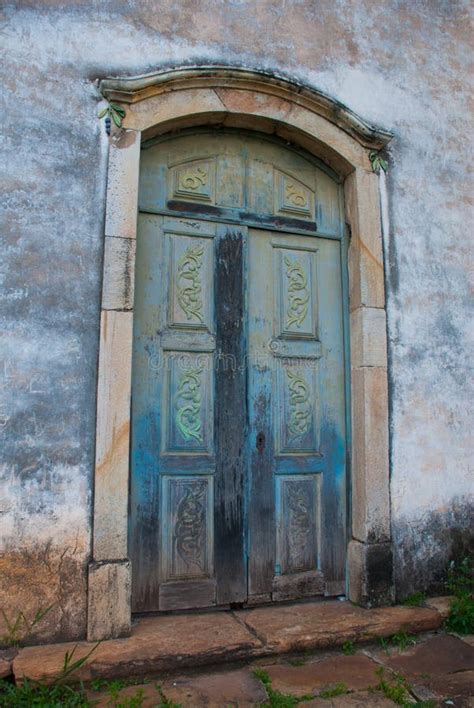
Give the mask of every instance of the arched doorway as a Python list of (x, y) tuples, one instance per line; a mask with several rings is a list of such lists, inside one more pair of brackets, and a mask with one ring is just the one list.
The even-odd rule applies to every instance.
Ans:
[(132, 400), (131, 511), (132, 610), (143, 612), (274, 601), (345, 593), (346, 525), (346, 427), (344, 323), (347, 310), (343, 285), (346, 248), (340, 179), (322, 163), (274, 138), (240, 131), (213, 130), (145, 142), (141, 157), (135, 286)]
[[(347, 264), (349, 293), (341, 298), (349, 301), (350, 325), (345, 328), (345, 342), (350, 337), (350, 377), (345, 377), (346, 401), (351, 400), (344, 433), (352, 436), (347, 449), (348, 487), (347, 520), (346, 595), (364, 606), (390, 603), (392, 586), (388, 446), (388, 404), (383, 255), (378, 176), (372, 171), (370, 153), (386, 145), (392, 135), (370, 125), (342, 105), (313, 88), (261, 72), (222, 66), (182, 68), (139, 77), (106, 79), (99, 84), (103, 95), (127, 109), (121, 130), (112, 127), (108, 161), (104, 265), (98, 381), (96, 455), (93, 503), (93, 545), (88, 578), (88, 639), (93, 640), (127, 635), (131, 628), (131, 564), (129, 554), (130, 429), (131, 373), (134, 313), (134, 283), (140, 160), (146, 153), (139, 148), (152, 139), (187, 128), (238, 128), (275, 136), (307, 152), (306, 159), (319, 159), (339, 178), (344, 194), (345, 219), (350, 233)], [(257, 219), (246, 223), (243, 213), (237, 220), (207, 199), (183, 200), (179, 194), (174, 202), (185, 202), (190, 209), (157, 216), (215, 224), (216, 232), (228, 225), (247, 229), (247, 249), (252, 230), (272, 232), (278, 240), (286, 234), (313, 239), (323, 234), (309, 234), (307, 228), (276, 228), (283, 218), (293, 219), (291, 213), (271, 214), (274, 224)], [(325, 579), (325, 591), (339, 593), (342, 581), (338, 578), (332, 588)], [(306, 226), (311, 219), (298, 212), (295, 219)], [(207, 204), (208, 214), (193, 210)], [(258, 444), (268, 451), (267, 437)], [(261, 281), (269, 279), (264, 267)]]

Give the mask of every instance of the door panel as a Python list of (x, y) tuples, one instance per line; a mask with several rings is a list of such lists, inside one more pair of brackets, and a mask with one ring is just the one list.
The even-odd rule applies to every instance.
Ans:
[(141, 211), (157, 212), (166, 211), (207, 215), (220, 222), (228, 219), (258, 223), (269, 221), (281, 226), (286, 223), (307, 231), (339, 235), (341, 231), (341, 215), (338, 183), (321, 162), (318, 168), (304, 156), (267, 138), (225, 132), (221, 130), (211, 134), (184, 135), (177, 138), (159, 140), (157, 144), (152, 143), (142, 152), (140, 176), (139, 207)]
[[(131, 552), (133, 559), (133, 611), (177, 609), (240, 601), (246, 598), (246, 566), (244, 554), (244, 449), (246, 413), (244, 354), (245, 346), (243, 308), (245, 228), (228, 228), (195, 220), (175, 219), (143, 214), (139, 218), (132, 416)], [(220, 360), (216, 352), (225, 352), (238, 366), (229, 369), (227, 359)]]
[[(283, 599), (321, 592), (337, 594), (344, 592), (345, 536), (345, 487), (344, 372), (341, 295), (340, 243), (320, 238), (283, 235), (251, 229), (249, 235), (249, 437), (256, 441), (250, 463), (249, 554), (249, 594)], [(263, 447), (256, 444), (259, 439), (264, 441)]]

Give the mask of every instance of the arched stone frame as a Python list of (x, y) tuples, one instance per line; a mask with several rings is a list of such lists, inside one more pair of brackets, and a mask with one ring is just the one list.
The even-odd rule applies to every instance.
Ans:
[(372, 170), (369, 153), (386, 145), (392, 135), (372, 127), (343, 106), (316, 90), (268, 74), (227, 67), (212, 66), (177, 70), (128, 79), (104, 79), (99, 86), (104, 96), (127, 109), (121, 130), (113, 129), (110, 144), (107, 189), (104, 268), (100, 339), (94, 500), (93, 557), (89, 567), (88, 612), (88, 639), (93, 640), (128, 635), (131, 627), (131, 596), (130, 563), (127, 557), (130, 419), (134, 263), (138, 200), (140, 144), (143, 139), (187, 127), (221, 125), (255, 130), (280, 136), (322, 159), (344, 179), (346, 219), (351, 233), (348, 263), (349, 282), (352, 456), (351, 467), (351, 535), (347, 558), (347, 594), (351, 600), (368, 606), (387, 603), (391, 598), (392, 573), (390, 524), (386, 326), (383, 258), (378, 176)]

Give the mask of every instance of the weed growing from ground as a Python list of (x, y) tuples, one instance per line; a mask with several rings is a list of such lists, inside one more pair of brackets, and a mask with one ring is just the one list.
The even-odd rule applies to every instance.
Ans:
[[(0, 679), (0, 705), (12, 708), (30, 708), (34, 706), (41, 708), (93, 708), (97, 701), (88, 699), (84, 684), (72, 686), (62, 684), (50, 685), (45, 685), (35, 681), (24, 680), (18, 686)], [(95, 691), (105, 691), (108, 699), (106, 705), (112, 708), (141, 708), (145, 698), (144, 688), (137, 688), (135, 693), (131, 696), (120, 696), (120, 691), (132, 682), (124, 681), (105, 681), (99, 680), (91, 683), (90, 688)], [(181, 706), (166, 698), (161, 689), (157, 685), (159, 700), (155, 708), (181, 708)]]
[(452, 562), (448, 570), (448, 579), (446, 585), (449, 592), (454, 596), (451, 601), (450, 612), (445, 622), (445, 626), (447, 630), (461, 634), (469, 634), (474, 632), (474, 567), (472, 559), (464, 558), (460, 563), (456, 564)]
[(19, 611), (14, 619), (9, 618), (3, 609), (0, 610), (6, 626), (6, 632), (1, 638), (1, 643), (9, 647), (18, 647), (22, 643), (27, 642), (31, 636), (35, 628), (46, 616), (54, 606), (53, 604), (43, 609), (38, 609), (32, 620), (28, 620), (23, 611)]
[(390, 646), (397, 646), (399, 651), (400, 652), (406, 649), (408, 646), (416, 644), (416, 638), (412, 635), (410, 635), (403, 631), (402, 631), (394, 635), (389, 638), (385, 638), (381, 637), (379, 640), (380, 645), (387, 655), (390, 656)]
[(155, 687), (160, 695), (161, 699), (161, 704), (156, 708), (182, 708), (181, 704), (177, 704), (170, 699), (165, 696), (163, 692), (160, 684), (155, 684)]
[(351, 655), (355, 654), (356, 650), (356, 648), (353, 641), (347, 641), (342, 644), (342, 650), (345, 655)]
[(288, 659), (288, 663), (292, 666), (302, 666), (306, 664), (306, 658), (296, 657)]
[(334, 684), (336, 685), (331, 686), (324, 690), (319, 693), (319, 698), (330, 698), (338, 696), (347, 694), (349, 690), (346, 684), (342, 682)]
[(265, 703), (260, 704), (260, 708), (293, 708), (300, 703), (312, 700), (315, 696), (307, 695), (298, 697), (282, 693), (273, 689), (272, 686), (271, 680), (267, 672), (261, 669), (254, 670), (254, 676), (260, 680), (266, 689), (269, 699)]
[(381, 691), (384, 696), (403, 708), (435, 708), (436, 704), (434, 701), (414, 701), (410, 692), (410, 687), (406, 679), (401, 675), (397, 673), (393, 673), (389, 679), (385, 679), (385, 669), (381, 667), (375, 672), (379, 677), (379, 682), (376, 686), (369, 689), (370, 692)]
[(390, 656), (389, 645), (390, 640), (383, 637), (380, 637), (379, 642), (382, 648), (388, 656)]
[(427, 598), (425, 592), (415, 592), (404, 599), (402, 604), (406, 606), (413, 607), (421, 606), (425, 604)]
[(403, 631), (399, 632), (391, 637), (390, 642), (394, 645), (398, 646), (400, 652), (407, 648), (407, 646), (416, 644), (416, 638), (412, 635), (410, 635)]

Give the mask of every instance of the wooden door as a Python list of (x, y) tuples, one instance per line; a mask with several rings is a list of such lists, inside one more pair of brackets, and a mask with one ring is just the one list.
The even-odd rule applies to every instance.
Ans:
[(337, 241), (250, 229), (249, 237), (249, 280), (248, 305), (249, 327), (249, 437), (252, 444), (249, 469), (249, 594), (255, 600), (279, 600), (324, 594), (344, 593), (345, 540), (345, 448), (344, 367), (340, 246)]
[(216, 133), (181, 137), (154, 144), (142, 154), (135, 295), (132, 418), (130, 552), (133, 578), (132, 605), (135, 612), (219, 606), (343, 593), (345, 556), (345, 431), (342, 242), (343, 235), (339, 191), (335, 178), (300, 155), (276, 143), (251, 136)]
[(246, 228), (141, 213), (139, 220), (138, 278), (135, 301), (133, 403), (132, 408), (132, 505), (131, 550), (134, 584), (133, 611), (178, 609), (241, 602), (247, 597), (246, 559), (244, 552), (244, 504), (246, 412), (245, 334), (243, 306)]

